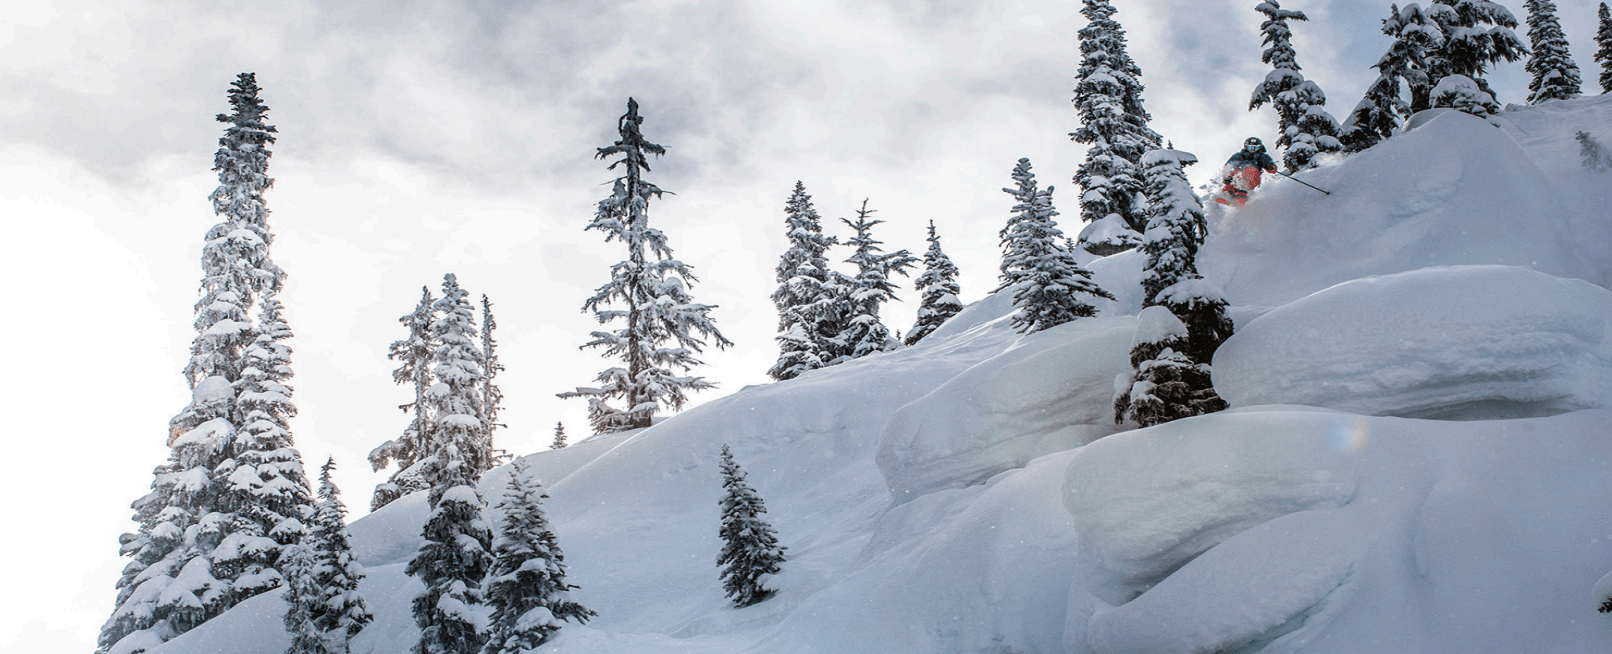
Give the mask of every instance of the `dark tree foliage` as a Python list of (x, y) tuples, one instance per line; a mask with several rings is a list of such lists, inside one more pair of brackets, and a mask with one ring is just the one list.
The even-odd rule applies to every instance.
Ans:
[(1187, 328), (1164, 306), (1147, 307), (1139, 317), (1138, 331), (1130, 356), (1133, 372), (1130, 383), (1122, 388), (1114, 403), (1116, 424), (1128, 419), (1144, 427), (1156, 425), (1187, 417), (1224, 410), (1228, 405), (1214, 392), (1209, 365), (1194, 362), (1187, 356)]
[(496, 455), (498, 451), (492, 444), (492, 435), (496, 428), (507, 426), (497, 422), (502, 400), (504, 396), (501, 390), (494, 382), (495, 377), (506, 368), (497, 358), (496, 351), (497, 344), (493, 334), (497, 327), (492, 311), (489, 299), (484, 293), (481, 297), (482, 309), (481, 346), (485, 368), (482, 391), (482, 407), (487, 430), (488, 448), (495, 453), (495, 462), (500, 457)]
[(482, 583), (494, 563), (490, 551), (492, 535), (484, 514), (484, 503), (468, 473), (470, 468), (451, 447), (442, 447), (427, 460), (426, 475), (432, 484), (429, 499), (432, 511), (423, 529), (424, 542), (405, 568), (406, 574), (418, 578), (426, 587), (411, 603), (416, 624), (421, 630), (420, 639), (411, 650), (415, 654), (478, 654), (487, 635), (478, 629), (478, 613), (485, 597)]
[(734, 460), (728, 445), (724, 444), (721, 451), (721, 470), (725, 492), (721, 500), (722, 520), (719, 532), (724, 544), (717, 563), (723, 568), (720, 574), (727, 596), (740, 608), (767, 600), (779, 590), (773, 585), (774, 577), (780, 570), (786, 548), (779, 544), (774, 530), (763, 517), (766, 512), (764, 503), (747, 481), (745, 472)]
[(422, 532), (424, 542), (406, 567), (405, 573), (419, 579), (426, 587), (413, 601), (413, 614), (422, 634), (413, 654), (475, 654), (486, 638), (479, 628), (478, 606), (484, 602), (483, 582), (491, 565), (491, 531), (484, 514), (485, 504), (475, 484), (492, 460), (480, 403), (484, 367), (474, 322), (474, 312), (454, 274), (445, 274), (442, 297), (434, 303), (431, 335), (435, 344), (433, 376), (437, 381), (426, 394), (431, 410), (427, 456), (420, 461), (421, 475), (428, 486), (431, 511)]

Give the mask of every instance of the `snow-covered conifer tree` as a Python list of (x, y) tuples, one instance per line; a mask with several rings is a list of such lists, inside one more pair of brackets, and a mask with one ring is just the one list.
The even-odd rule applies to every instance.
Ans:
[(518, 457), (512, 465), (511, 476), (504, 499), (499, 506), (504, 516), (495, 547), (495, 562), (487, 583), (487, 602), (493, 609), (490, 634), (482, 654), (527, 654), (549, 640), (561, 627), (561, 620), (583, 623), (597, 614), (571, 598), (569, 591), (577, 587), (567, 583), (564, 556), (548, 523), (541, 500), (547, 497), (535, 481), (530, 481), (527, 464)]
[(374, 619), (359, 592), (359, 582), (364, 576), (362, 567), (355, 559), (352, 549), (352, 537), (346, 525), (346, 509), (339, 497), (339, 490), (332, 481), (331, 474), (336, 465), (331, 457), (322, 468), (312, 527), (304, 542), (313, 555), (314, 575), (320, 595), (318, 605), (313, 614), (313, 621), (326, 640), (328, 650), (333, 654), (346, 654), (349, 640)]
[(958, 269), (942, 250), (933, 220), (931, 220), (928, 229), (929, 247), (923, 259), (925, 271), (915, 280), (915, 286), (920, 294), (920, 304), (915, 324), (906, 336), (905, 343), (910, 346), (917, 343), (963, 309), (963, 305), (959, 298), (960, 288), (956, 280)]
[(723, 568), (720, 574), (727, 595), (737, 607), (746, 607), (768, 599), (778, 591), (773, 578), (780, 570), (786, 548), (779, 545), (774, 529), (763, 517), (766, 512), (764, 503), (747, 481), (745, 472), (734, 460), (728, 445), (724, 444), (721, 451), (721, 471), (725, 493), (720, 501), (722, 516), (719, 533), (724, 543), (717, 564)]
[(1131, 352), (1132, 373), (1116, 379), (1115, 423), (1128, 419), (1144, 427), (1225, 409), (1226, 405), (1213, 390), (1208, 365), (1194, 362), (1184, 353), (1188, 340), (1187, 327), (1164, 306), (1146, 307), (1138, 316), (1138, 325)]
[(1142, 188), (1137, 164), (1144, 152), (1159, 147), (1161, 137), (1147, 126), (1150, 117), (1142, 105), (1141, 71), (1126, 51), (1126, 37), (1121, 24), (1112, 17), (1117, 12), (1108, 0), (1083, 0), (1082, 14), (1089, 23), (1078, 32), (1082, 59), (1078, 69), (1074, 100), (1082, 126), (1069, 135), (1074, 141), (1089, 145), (1084, 163), (1079, 166), (1074, 181), (1081, 189), (1081, 219), (1090, 225), (1081, 233), (1081, 246), (1094, 253), (1105, 255), (1135, 247), (1145, 226), (1137, 193)]
[(999, 239), (1003, 252), (1000, 266), (999, 285), (995, 290), (1000, 291), (1016, 284), (1027, 277), (1034, 255), (1030, 250), (1032, 244), (1026, 241), (1026, 232), (1018, 227), (1022, 222), (1038, 220), (1035, 211), (1035, 204), (1040, 192), (1029, 159), (1020, 158), (1011, 173), (1016, 187), (1001, 189), (1016, 200), (1010, 211), (1010, 215), (1004, 226), (999, 232)]
[(1052, 204), (1052, 186), (1038, 191), (1028, 160), (1021, 157), (1013, 172), (1018, 187), (1004, 190), (1015, 198), (1014, 214), (1001, 234), (1004, 252), (1000, 290), (1015, 286), (1014, 303), (1017, 308), (1012, 321), (1015, 328), (1025, 333), (1032, 333), (1082, 317), (1093, 316), (1096, 310), (1081, 295), (1115, 299), (1089, 279), (1091, 273), (1083, 268), (1070, 250), (1063, 245), (1067, 241), (1053, 217), (1058, 215)]
[(1524, 68), (1531, 74), (1529, 104), (1538, 104), (1549, 100), (1573, 98), (1581, 94), (1582, 84), (1579, 68), (1572, 58), (1565, 35), (1556, 14), (1556, 4), (1550, 0), (1526, 0), (1525, 5), (1528, 12), (1528, 35), (1532, 50)]
[[(1515, 61), (1529, 51), (1513, 30), (1519, 24), (1511, 12), (1497, 3), (1487, 0), (1434, 0), (1424, 11), (1427, 17), (1439, 27), (1443, 38), (1438, 48), (1428, 53), (1426, 63), (1430, 77), (1429, 83), (1436, 89), (1446, 77), (1464, 76), (1482, 93), (1490, 96), (1486, 102), (1466, 91), (1467, 83), (1457, 81), (1445, 88), (1458, 91), (1433, 95), (1433, 106), (1471, 109), (1480, 106), (1492, 113), (1499, 112), (1498, 101), (1484, 76), (1490, 66), (1501, 61)], [(1445, 102), (1461, 104), (1438, 104), (1441, 97)], [(1417, 110), (1427, 107), (1412, 107)]]
[(802, 182), (798, 182), (785, 207), (785, 224), (790, 246), (781, 257), (775, 273), (779, 285), (771, 296), (779, 312), (779, 333), (780, 357), (768, 372), (775, 380), (787, 380), (807, 371), (831, 365), (837, 354), (836, 340), (843, 327), (843, 316), (836, 311), (841, 306), (836, 300), (849, 286), (850, 278), (828, 268), (827, 252), (836, 242), (835, 238), (822, 233), (821, 221)]
[[(241, 73), (228, 94), (233, 112), (216, 116), (227, 125), (214, 161), (220, 184), (209, 197), (221, 221), (207, 231), (202, 251), (203, 275), (194, 326), (197, 332), (184, 373), (192, 389), (191, 403), (169, 422), (169, 461), (155, 469), (150, 493), (132, 504), (140, 531), (120, 537), (121, 553), (133, 558), (118, 582), (117, 605), (98, 638), (98, 652), (141, 652), (177, 636), (245, 599), (279, 584), (283, 573), (272, 567), (281, 545), (267, 535), (287, 518), (299, 517), (282, 502), (295, 492), (287, 463), (297, 459), (277, 446), (254, 454), (246, 465), (234, 457), (244, 452), (238, 445), (263, 444), (257, 437), (267, 434), (270, 442), (283, 435), (289, 449), (289, 434), (269, 425), (245, 438), (237, 439), (253, 410), (284, 411), (289, 403), (254, 394), (256, 404), (240, 402), (240, 392), (262, 390), (290, 373), (289, 369), (255, 370), (246, 387), (238, 388), (247, 367), (247, 350), (259, 338), (250, 315), (258, 295), (280, 289), (284, 275), (268, 255), (272, 241), (263, 194), (273, 183), (266, 173), (275, 127), (266, 123), (267, 106), (261, 101), (254, 74)], [(269, 487), (255, 486), (250, 478), (263, 463)], [(275, 357), (275, 351), (259, 352), (260, 361)], [(299, 525), (285, 523), (287, 537)], [(267, 339), (272, 350), (277, 337)]]
[(1207, 234), (1207, 224), (1201, 203), (1193, 192), (1183, 168), (1197, 162), (1195, 155), (1177, 150), (1165, 149), (1151, 152), (1145, 156), (1149, 227), (1144, 237), (1144, 306), (1164, 305), (1188, 327), (1185, 345), (1173, 347), (1175, 351), (1187, 356), (1192, 363), (1208, 365), (1215, 350), (1233, 333), (1233, 322), (1224, 314), (1227, 304), (1218, 288), (1201, 277), (1196, 268), (1195, 257)]
[(422, 637), (413, 649), (414, 654), (475, 654), (485, 640), (477, 606), (483, 603), (482, 581), (491, 565), (491, 531), (485, 517), (485, 503), (474, 485), (491, 460), (480, 411), (481, 351), (476, 347), (473, 311), (454, 275), (447, 274), (443, 286), (443, 296), (434, 304), (438, 317), (432, 324), (432, 336), (436, 342), (434, 375), (438, 381), (426, 393), (432, 409), (428, 443), (431, 449), (420, 463), (422, 476), (428, 485), (431, 512), (422, 532), (424, 543), (407, 565), (406, 573), (420, 579), (426, 588), (413, 602), (413, 612)]
[(1157, 306), (1160, 291), (1185, 279), (1198, 276), (1195, 264), (1195, 254), (1207, 236), (1207, 221), (1200, 201), (1193, 192), (1183, 167), (1197, 163), (1197, 158), (1190, 153), (1176, 150), (1155, 150), (1144, 158), (1146, 177), (1145, 195), (1148, 200), (1149, 229), (1145, 235), (1143, 250), (1147, 256), (1142, 284), (1144, 291), (1143, 306)]
[[(1425, 67), (1426, 54), (1442, 43), (1442, 33), (1422, 12), (1419, 5), (1411, 4), (1403, 11), (1396, 5), (1392, 6), (1389, 18), (1382, 21), (1382, 32), (1394, 39), (1389, 48), (1373, 67), (1379, 76), (1369, 85), (1364, 97), (1351, 113), (1340, 129), (1340, 140), (1351, 153), (1364, 150), (1392, 136), (1402, 123), (1402, 119), (1411, 116), (1413, 104), (1419, 102), (1423, 109), (1430, 105), (1431, 85)], [(1401, 83), (1409, 89), (1412, 100), (1402, 98)]]
[(368, 457), (374, 471), (380, 471), (395, 461), (398, 467), (385, 483), (377, 485), (371, 504), (371, 511), (377, 510), (400, 497), (427, 488), (417, 463), (429, 452), (429, 446), (425, 441), (429, 434), (430, 417), (427, 393), (433, 384), (430, 372), (435, 349), (431, 334), (435, 301), (428, 287), (422, 287), (422, 296), (414, 310), (398, 319), (408, 330), (407, 338), (391, 343), (388, 357), (401, 363), (393, 373), (394, 383), (414, 385), (414, 401), (399, 406), (405, 413), (412, 412), (412, 419), (399, 438), (387, 441), (373, 450)]
[(286, 630), (292, 637), (291, 645), (285, 650), (286, 654), (340, 654), (331, 650), (325, 635), (316, 623), (315, 616), (322, 608), (323, 595), (316, 579), (316, 565), (309, 547), (299, 544), (287, 548), (283, 556), (287, 590), (284, 595), (286, 610), (283, 621)]
[(1325, 95), (1315, 83), (1304, 78), (1296, 61), (1296, 53), (1291, 43), (1289, 20), (1308, 21), (1303, 12), (1282, 9), (1278, 0), (1265, 0), (1254, 9), (1267, 17), (1261, 27), (1266, 48), (1262, 55), (1262, 62), (1273, 65), (1273, 70), (1253, 92), (1250, 102), (1250, 111), (1271, 102), (1278, 115), (1278, 138), (1275, 146), (1288, 148), (1282, 160), (1290, 172), (1310, 167), (1313, 159), (1318, 153), (1339, 151), (1342, 147), (1337, 138), (1341, 128), (1334, 118), (1324, 110)]
[(442, 295), (433, 306), (434, 319), (431, 325), (431, 338), (434, 345), (432, 375), (437, 381), (426, 392), (432, 416), (428, 439), (433, 452), (450, 444), (469, 468), (467, 473), (472, 483), (494, 466), (494, 454), (487, 434), (489, 428), (482, 403), (485, 384), (486, 367), (482, 349), (478, 347), (474, 311), (467, 298), (469, 294), (459, 286), (455, 274), (449, 273), (444, 276)]
[(839, 300), (844, 308), (845, 324), (838, 341), (842, 348), (833, 363), (894, 349), (901, 346), (878, 316), (882, 303), (896, 300), (894, 284), (889, 279), (894, 272), (905, 276), (919, 260), (904, 249), (886, 254), (879, 246), (883, 243), (872, 236), (871, 229), (884, 221), (870, 218), (875, 211), (868, 209), (865, 199), (855, 221), (842, 218), (842, 222), (854, 230), (854, 236), (845, 243), (855, 250), (846, 262), (856, 266), (857, 273)]
[(434, 453), (428, 461), (427, 473), (433, 484), (429, 497), (432, 510), (423, 530), (424, 543), (406, 566), (406, 573), (421, 580), (426, 589), (413, 600), (413, 614), (422, 634), (412, 651), (416, 654), (477, 654), (487, 637), (480, 627), (484, 594), (482, 583), (493, 562), (490, 550), (492, 535), (485, 517), (484, 503), (468, 475), (469, 467), (449, 444)]
[(1477, 82), (1463, 75), (1447, 75), (1432, 90), (1433, 107), (1450, 108), (1484, 118), (1501, 110), (1492, 93), (1488, 92)]
[(223, 445), (224, 458), (212, 472), (223, 483), (221, 505), (236, 512), (229, 530), (213, 553), (214, 575), (231, 580), (234, 592), (245, 598), (279, 586), (280, 574), (274, 568), (282, 547), (299, 542), (307, 531), (306, 521), (313, 516), (313, 504), (304, 469), (289, 427), (289, 418), (296, 414), (287, 380), (293, 375), (290, 365), (291, 349), (283, 342), (293, 335), (282, 314), (283, 308), (271, 289), (262, 301), (253, 343), (246, 348), (240, 379), (236, 383), (236, 403), (241, 425), (237, 434)]
[[(674, 258), (664, 233), (647, 225), (649, 199), (660, 197), (663, 191), (640, 176), (649, 169), (646, 154), (664, 155), (665, 147), (647, 141), (641, 134), (637, 102), (629, 97), (627, 113), (618, 120), (619, 141), (596, 152), (599, 159), (622, 156), (608, 167), (625, 169), (615, 181), (612, 194), (599, 202), (595, 216), (585, 229), (602, 231), (607, 241), (618, 240), (627, 248), (628, 258), (612, 267), (612, 278), (584, 302), (583, 311), (592, 311), (601, 324), (623, 319), (625, 326), (614, 331), (592, 331), (593, 340), (582, 347), (603, 347), (605, 356), (623, 360), (625, 367), (609, 367), (595, 378), (602, 385), (560, 394), (564, 398), (581, 397), (588, 398), (590, 419), (597, 434), (649, 427), (654, 414), (661, 405), (676, 411), (685, 404), (686, 393), (715, 386), (700, 377), (683, 374), (701, 363), (696, 357), (711, 338), (720, 349), (731, 345), (707, 314), (715, 307), (694, 302), (686, 289), (695, 279), (691, 267)], [(611, 399), (625, 402), (620, 408), (609, 405)], [(625, 309), (605, 308), (616, 303), (627, 305)]]
[(1598, 8), (1598, 28), (1595, 38), (1598, 47), (1594, 59), (1601, 67), (1599, 83), (1603, 93), (1612, 93), (1612, 12), (1606, 3), (1602, 1)]
[(557, 422), (554, 434), (554, 439), (550, 446), (551, 451), (565, 448), (568, 444), (563, 422)]

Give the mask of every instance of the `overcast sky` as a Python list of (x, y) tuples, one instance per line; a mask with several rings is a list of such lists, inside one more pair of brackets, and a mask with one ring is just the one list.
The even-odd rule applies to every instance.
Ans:
[[(216, 220), (206, 198), (217, 183), (210, 169), (229, 83), (242, 71), (255, 72), (279, 135), (270, 167), (273, 257), (290, 275), (283, 298), (295, 334), (296, 438), (310, 472), (334, 455), (347, 506), (362, 515), (375, 482), (364, 455), (403, 428), (409, 390), (392, 385), (385, 347), (404, 334), (396, 320), (448, 271), (496, 305), (506, 401), (497, 445), (520, 454), (545, 448), (561, 419), (575, 439), (588, 433), (582, 404), (553, 395), (590, 381), (609, 362), (577, 348), (596, 325), (579, 307), (623, 253), (583, 227), (613, 176), (592, 154), (612, 142), (627, 96), (639, 100), (646, 138), (668, 147), (647, 178), (673, 193), (651, 206), (651, 220), (701, 279), (693, 289), (735, 348), (709, 352), (701, 374), (722, 386), (698, 402), (762, 382), (776, 354), (773, 267), (783, 249), (782, 206), (796, 180), (803, 181), (833, 234), (865, 197), (886, 223), (876, 234), (889, 248), (923, 253), (925, 225), (932, 219), (961, 271), (965, 302), (995, 286), (996, 235), (1013, 201), (1001, 191), (1017, 158), (1029, 157), (1042, 184), (1052, 184), (1069, 234), (1079, 233), (1071, 176), (1085, 151), (1066, 136), (1078, 126), (1070, 100), (1078, 59), (1079, 2), (941, 0), (933, 2), (441, 2), (358, 0), (346, 2), (32, 2), (8, 7), (0, 33), (0, 215), (6, 217), (0, 264), (14, 291), (2, 332), (13, 359), (3, 395), (14, 471), (0, 481), (9, 506), (0, 555), (12, 577), (0, 613), (0, 650), (88, 652), (114, 598), (118, 534), (131, 530), (129, 503), (148, 491), (152, 469), (166, 458), (167, 420), (188, 402), (181, 371), (190, 341), (202, 235)], [(1154, 130), (1207, 162), (1189, 173), (1201, 183), (1251, 134), (1274, 140), (1274, 113), (1245, 111), (1250, 90), (1264, 76), (1255, 0), (1135, 0), (1116, 2), (1144, 77)], [(1341, 118), (1358, 100), (1388, 40), (1377, 31), (1387, 0), (1288, 1), (1313, 20), (1294, 26), (1299, 61)], [(1585, 78), (1593, 81), (1593, 2), (1562, 0), (1556, 3)], [(1490, 75), (1503, 103), (1524, 101), (1526, 81), (1520, 61)], [(903, 301), (885, 311), (892, 328), (909, 329), (918, 298), (904, 279)], [(1522, 19), (1522, 0), (1502, 2)]]

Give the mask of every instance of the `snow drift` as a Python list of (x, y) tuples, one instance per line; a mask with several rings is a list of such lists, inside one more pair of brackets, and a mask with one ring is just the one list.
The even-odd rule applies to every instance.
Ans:
[[(1276, 179), (1241, 210), (1219, 213), (1199, 264), (1225, 290), (1243, 329), (1216, 358), (1216, 378), (1239, 409), (1118, 434), (1107, 418), (1112, 386), (1135, 327), (1136, 256), (1121, 254), (1091, 264), (1097, 281), (1120, 296), (1097, 317), (1026, 337), (1009, 331), (1001, 294), (975, 304), (919, 345), (732, 394), (647, 428), (526, 457), (552, 499), (547, 504), (580, 602), (600, 613), (587, 626), (567, 625), (543, 651), (568, 653), (814, 653), (1423, 652), (1579, 654), (1607, 650), (1612, 624), (1586, 596), (1612, 565), (1612, 415), (1605, 402), (1610, 178), (1594, 177), (1563, 149), (1576, 129), (1612, 137), (1612, 95), (1510, 112), (1499, 127), (1458, 114), (1442, 114), (1377, 148), (1305, 174), (1331, 197)], [(725, 441), (749, 474), (788, 553), (775, 598), (744, 609), (730, 608), (716, 574), (720, 447)], [(378, 618), (353, 641), (354, 654), (403, 654), (418, 636), (407, 607), (419, 584), (401, 573), (426, 514), (420, 498), (406, 498), (356, 523), (352, 529), (369, 575), (362, 588)], [(278, 595), (271, 592), (153, 650), (151, 654), (280, 654), (286, 646)], [(1494, 420), (1493, 405), (1520, 402), (1534, 418)], [(481, 486), (496, 504), (507, 471), (497, 470)], [(1471, 305), (1469, 291), (1504, 288)]]
[(1589, 408), (1612, 408), (1612, 290), (1510, 266), (1461, 266), (1427, 269), (1345, 282), (1273, 310), (1244, 326), (1215, 353), (1214, 376), (1216, 390), (1232, 405), (1291, 404), (1322, 406), (1363, 414), (1444, 419), (1474, 419), (1542, 416)]

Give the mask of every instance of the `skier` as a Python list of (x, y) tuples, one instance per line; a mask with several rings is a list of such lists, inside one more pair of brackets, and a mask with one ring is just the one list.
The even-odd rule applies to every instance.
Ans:
[(1222, 195), (1216, 198), (1216, 202), (1241, 206), (1246, 204), (1249, 192), (1258, 187), (1261, 181), (1261, 172), (1276, 172), (1275, 162), (1266, 151), (1260, 139), (1251, 136), (1245, 141), (1244, 148), (1233, 155), (1223, 169), (1223, 187)]

